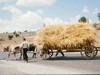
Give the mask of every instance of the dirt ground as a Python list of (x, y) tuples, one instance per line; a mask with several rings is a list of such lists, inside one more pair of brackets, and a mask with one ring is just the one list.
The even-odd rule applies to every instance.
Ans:
[[(1, 49), (12, 44), (21, 44), (22, 40), (23, 42), (22, 38), (15, 38), (11, 40), (1, 41), (0, 44), (0, 49)], [(30, 37), (26, 37), (27, 41), (31, 43), (33, 43), (34, 39), (34, 36), (28, 36)]]

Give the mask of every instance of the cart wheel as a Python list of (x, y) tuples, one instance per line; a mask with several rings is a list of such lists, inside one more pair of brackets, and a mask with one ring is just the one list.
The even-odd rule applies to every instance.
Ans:
[(46, 60), (48, 56), (48, 55), (49, 54), (45, 53), (41, 56), (42, 60)]
[(47, 60), (45, 59), (49, 58), (49, 50), (45, 50), (41, 52), (41, 56), (42, 60)]
[(42, 55), (42, 51), (37, 51), (37, 58), (40, 59)]
[(49, 50), (49, 54), (48, 52), (49, 56), (50, 59), (53, 55), (53, 50)]
[(41, 60), (45, 60), (47, 56), (45, 52), (40, 50), (40, 51), (37, 52), (37, 58)]
[(96, 56), (98, 51), (97, 52), (97, 48), (95, 46), (91, 45), (92, 46), (84, 47), (81, 49), (81, 54), (83, 58), (88, 59), (92, 59)]

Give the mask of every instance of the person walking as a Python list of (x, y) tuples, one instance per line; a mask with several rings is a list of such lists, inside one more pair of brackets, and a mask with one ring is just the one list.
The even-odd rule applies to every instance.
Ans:
[(23, 59), (25, 62), (28, 62), (28, 57), (27, 53), (29, 46), (29, 44), (26, 40), (26, 38), (23, 38), (23, 41), (21, 47), (22, 45), (22, 49)]
[(57, 50), (55, 57), (56, 56), (60, 53), (62, 54), (62, 57), (64, 57), (64, 52), (63, 54), (62, 50)]

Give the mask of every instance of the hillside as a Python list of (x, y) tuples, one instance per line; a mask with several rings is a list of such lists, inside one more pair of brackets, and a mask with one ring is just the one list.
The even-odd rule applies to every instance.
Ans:
[(1, 33), (0, 36), (2, 36), (4, 39), (4, 41), (0, 41), (0, 49), (2, 49), (2, 48), (7, 46), (11, 44), (20, 44), (22, 42), (22, 38), (25, 37), (26, 37), (29, 42), (32, 43), (33, 43), (33, 40), (36, 32), (22, 32), (19, 37), (16, 38), (15, 35), (12, 40), (10, 40), (8, 39), (8, 35), (13, 35), (13, 33)]
[[(15, 32), (19, 34), (19, 37), (16, 37), (18, 38), (20, 38), (30, 36), (34, 36), (36, 32), (34, 31), (30, 31), (32, 32)], [(14, 33), (0, 33), (0, 38), (1, 36), (4, 40), (8, 40), (8, 35), (13, 35), (14, 37), (15, 38), (16, 38), (15, 36)]]

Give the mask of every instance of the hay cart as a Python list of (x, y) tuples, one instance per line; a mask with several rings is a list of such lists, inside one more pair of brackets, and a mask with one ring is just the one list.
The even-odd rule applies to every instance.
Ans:
[(77, 24), (65, 25), (61, 26), (63, 25), (58, 26), (60, 25), (56, 26), (55, 25), (53, 26), (48, 27), (50, 26), (48, 26), (43, 28), (37, 32), (37, 36), (35, 37), (35, 41), (38, 45), (39, 42), (39, 44), (43, 44), (44, 47), (42, 51), (41, 49), (41, 57), (42, 59), (46, 59), (52, 57), (54, 53), (54, 50), (66, 50), (68, 52), (80, 52), (83, 58), (84, 57), (86, 59), (92, 59), (96, 56), (98, 51), (96, 47), (93, 45), (96, 41), (96, 32), (94, 28), (93, 26), (92, 28), (92, 25), (84, 23), (81, 23)]
[(80, 52), (81, 56), (85, 59), (92, 59), (96, 57), (94, 56), (96, 56), (98, 52), (97, 47), (94, 47), (96, 46), (89, 44), (85, 44), (87, 45), (83, 45), (77, 48), (70, 48), (58, 49), (60, 48), (51, 49), (51, 47), (44, 47), (42, 51), (41, 50), (41, 55), (40, 55), (43, 60), (50, 58), (54, 55), (55, 50), (64, 50), (63, 53), (64, 51), (69, 52)]

